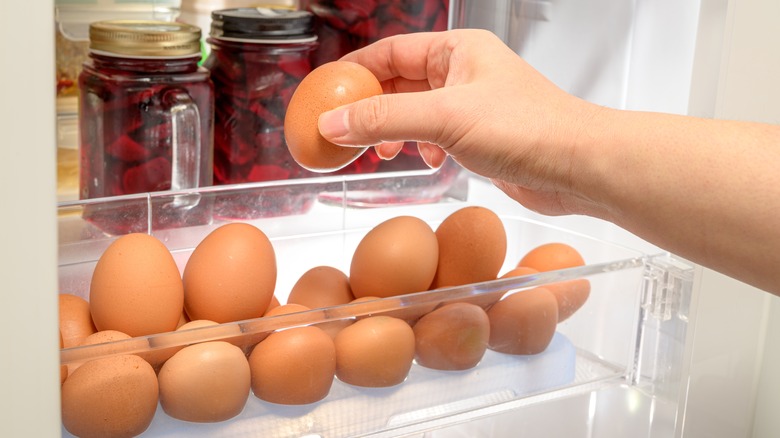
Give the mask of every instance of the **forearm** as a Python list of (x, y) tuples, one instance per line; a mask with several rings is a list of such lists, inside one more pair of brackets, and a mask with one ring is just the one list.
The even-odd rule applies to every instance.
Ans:
[(780, 295), (780, 169), (780, 127), (748, 123), (719, 121), (661, 114), (603, 110), (582, 138), (578, 158), (589, 162), (581, 169), (592, 174), (573, 180), (594, 181), (582, 189), (596, 206), (590, 213), (605, 218), (674, 253)]

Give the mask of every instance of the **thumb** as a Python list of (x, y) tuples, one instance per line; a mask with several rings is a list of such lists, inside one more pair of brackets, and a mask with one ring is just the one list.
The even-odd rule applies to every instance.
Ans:
[(322, 113), (319, 118), (318, 127), (321, 134), (327, 141), (344, 146), (358, 146), (363, 147), (377, 145), (383, 143), (405, 141), (421, 141), (437, 143), (435, 136), (439, 130), (432, 121), (431, 99), (430, 92), (423, 93), (402, 93), (377, 95)]

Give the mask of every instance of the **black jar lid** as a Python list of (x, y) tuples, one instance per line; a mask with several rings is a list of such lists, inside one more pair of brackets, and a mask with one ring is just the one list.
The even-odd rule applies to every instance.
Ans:
[(226, 39), (253, 40), (276, 40), (283, 42), (290, 40), (316, 39), (313, 32), (314, 19), (310, 12), (281, 7), (258, 7), (256, 8), (238, 8), (213, 11), (211, 15), (212, 20), (210, 35), (215, 38)]

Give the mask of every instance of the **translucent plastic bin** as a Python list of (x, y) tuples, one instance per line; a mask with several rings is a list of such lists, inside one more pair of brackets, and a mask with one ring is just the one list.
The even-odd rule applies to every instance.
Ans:
[[(488, 350), (479, 365), (466, 371), (438, 371), (414, 364), (405, 382), (389, 388), (362, 388), (335, 380), (328, 396), (320, 402), (302, 406), (284, 406), (266, 402), (250, 394), (243, 412), (229, 421), (208, 424), (184, 422), (167, 416), (160, 406), (145, 436), (188, 436), (339, 437), (372, 435), (393, 436), (433, 429), (546, 400), (628, 383), (641, 386), (646, 378), (652, 388), (669, 377), (661, 375), (663, 364), (641, 371), (642, 357), (646, 341), (647, 314), (663, 315), (666, 310), (679, 317), (686, 303), (655, 302), (656, 295), (646, 296), (655, 271), (685, 279), (689, 269), (660, 255), (644, 254), (631, 249), (508, 214), (499, 213), (507, 233), (508, 251), (501, 274), (513, 268), (524, 254), (542, 243), (563, 242), (575, 247), (587, 262), (585, 266), (321, 309), (279, 316), (227, 323), (183, 332), (164, 333), (110, 343), (63, 349), (60, 357), (64, 365), (116, 354), (147, 354), (202, 341), (226, 339), (249, 351), (258, 334), (311, 323), (324, 327), (338, 321), (380, 314), (417, 317), (444, 303), (484, 299), (558, 281), (586, 278), (592, 286), (587, 303), (571, 317), (559, 324), (552, 342), (543, 353), (529, 356), (510, 355)], [(167, 245), (181, 271), (195, 246), (213, 229), (236, 220), (219, 216), (213, 207), (220, 196), (238, 195), (261, 202), (266, 191), (278, 199), (280, 192), (347, 193), (357, 181), (342, 177), (303, 180), (295, 184), (258, 184), (68, 203), (60, 204), (59, 284), (61, 293), (71, 293), (88, 299), (91, 274), (101, 253), (117, 236), (83, 217), (86, 210), (98, 208), (103, 212), (133, 224), (124, 230), (151, 233)], [(272, 216), (248, 220), (268, 235), (276, 251), (278, 274), (275, 296), (284, 304), (295, 281), (308, 269), (321, 265), (333, 266), (348, 274), (352, 253), (363, 236), (376, 224), (395, 216), (412, 215), (427, 221), (434, 229), (449, 214), (474, 202), (449, 196), (436, 203), (363, 209), (318, 202), (304, 215)], [(161, 206), (193, 206), (193, 215), (179, 215), (180, 224), (172, 226)], [(685, 334), (657, 331), (656, 348)], [(404, 188), (405, 177), (390, 177), (387, 182)]]

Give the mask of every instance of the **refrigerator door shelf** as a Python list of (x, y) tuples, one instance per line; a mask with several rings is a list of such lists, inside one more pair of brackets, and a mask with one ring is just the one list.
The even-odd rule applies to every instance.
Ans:
[[(228, 323), (192, 330), (196, 342), (229, 339), (249, 352), (257, 335), (303, 324), (319, 325), (349, 322), (369, 314), (403, 315), (412, 320), (436, 307), (455, 301), (479, 301), (567, 280), (587, 279), (591, 292), (584, 306), (568, 319), (558, 324), (553, 340), (543, 353), (529, 356), (510, 355), (488, 350), (479, 365), (466, 371), (437, 371), (414, 364), (405, 382), (389, 388), (359, 388), (334, 379), (329, 395), (318, 403), (302, 406), (283, 406), (265, 402), (250, 394), (243, 412), (231, 420), (210, 424), (189, 423), (168, 417), (159, 406), (147, 436), (306, 436), (339, 437), (372, 435), (391, 436), (425, 432), (465, 421), (477, 423), (479, 418), (558, 400), (578, 400), (594, 391), (612, 393), (622, 387), (667, 404), (676, 413), (680, 374), (662, 372), (680, 368), (689, 317), (685, 311), (691, 298), (689, 265), (665, 255), (640, 251), (602, 239), (526, 218), (523, 209), (502, 204), (500, 192), (474, 177), (468, 181), (469, 190), (431, 204), (357, 208), (316, 201), (305, 214), (235, 219), (218, 215), (220, 199), (251, 199), (260, 203), (266, 197), (291, 197), (300, 193), (349, 192), (354, 184), (365, 184), (361, 179), (327, 177), (281, 184), (263, 183), (63, 203), (59, 207), (59, 291), (89, 298), (90, 276), (102, 252), (119, 234), (109, 232), (89, 214), (99, 210), (103, 218), (114, 218), (113, 225), (132, 224), (123, 231), (150, 233), (165, 243), (182, 271), (193, 249), (209, 232), (226, 223), (239, 221), (256, 225), (270, 237), (277, 257), (278, 277), (275, 295), (282, 303), (301, 274), (314, 266), (329, 265), (348, 273), (353, 250), (372, 227), (391, 217), (410, 215), (423, 219), (434, 229), (450, 214), (466, 206), (481, 205), (498, 213), (507, 234), (508, 250), (500, 275), (514, 268), (523, 255), (541, 243), (564, 242), (579, 250), (586, 262), (585, 266), (442, 289), (267, 318)], [(104, 344), (62, 349), (61, 358), (63, 365), (118, 354), (143, 354), (186, 345), (194, 341), (175, 331)], [(397, 175), (394, 183), (402, 188), (408, 176)]]

